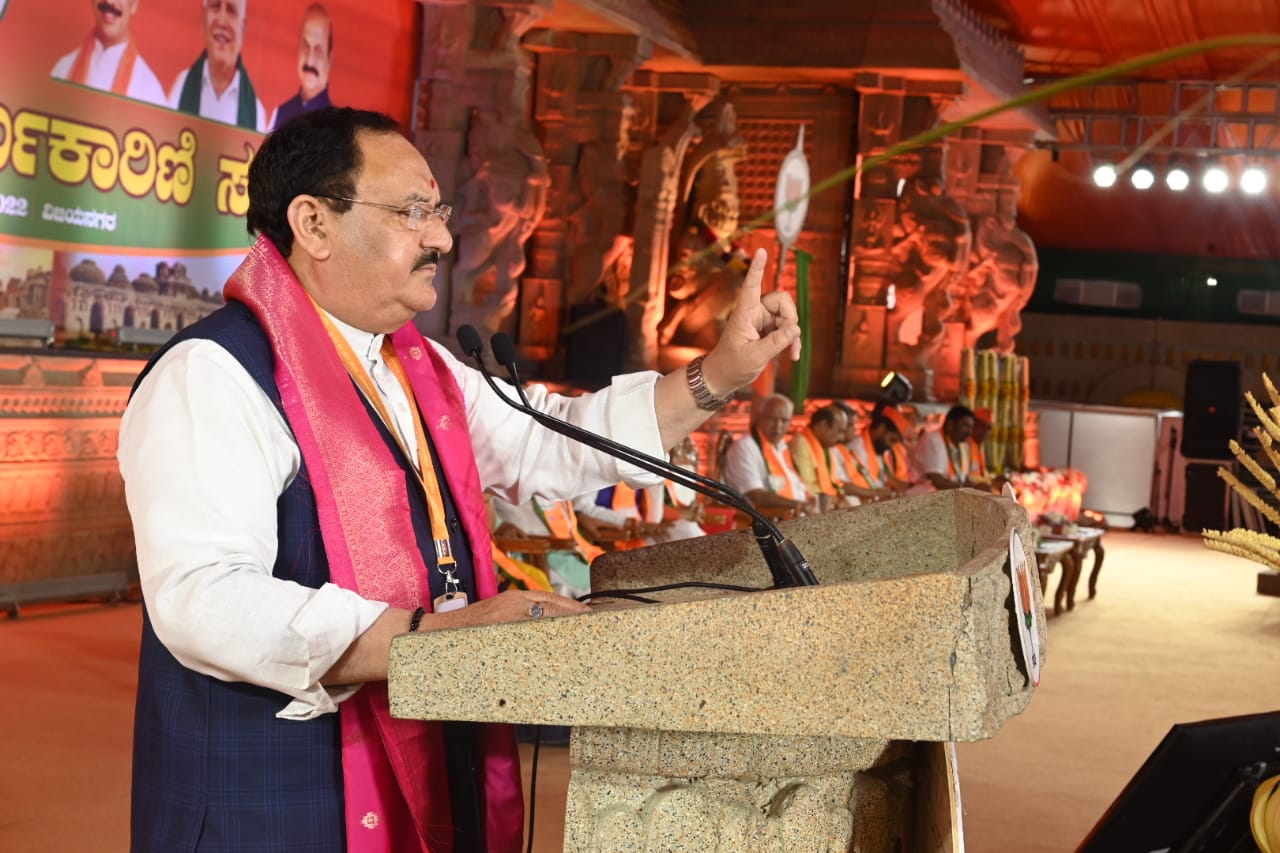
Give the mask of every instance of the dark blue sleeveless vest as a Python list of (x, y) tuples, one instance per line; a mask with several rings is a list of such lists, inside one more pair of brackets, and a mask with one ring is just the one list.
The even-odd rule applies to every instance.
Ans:
[[(345, 846), (339, 716), (331, 713), (305, 722), (275, 717), (292, 699), (285, 694), (246, 683), (226, 682), (186, 669), (160, 642), (144, 609), (134, 740), (132, 810), (132, 850), (138, 853), (177, 853), (181, 851), (225, 851), (231, 853), (341, 853)], [(305, 462), (277, 502), (278, 554), (272, 575), (316, 589), (330, 580), (315, 501)], [(135, 391), (159, 358), (173, 345), (187, 339), (211, 339), (232, 354), (284, 414), (273, 376), (274, 356), (264, 331), (242, 303), (232, 302), (175, 336), (146, 366), (134, 386)], [(455, 829), (455, 853), (483, 849), (483, 789), (471, 754), (475, 735), (472, 724), (446, 723), (445, 736)], [(372, 408), (365, 406), (404, 471), (415, 533), (431, 576), (432, 597), (443, 594), (443, 579), (435, 569), (427, 509), (418, 477)], [(450, 489), (440, 477), (458, 575), (474, 601), (470, 547), (456, 515)], [(442, 472), (433, 446), (430, 451), (438, 473)]]

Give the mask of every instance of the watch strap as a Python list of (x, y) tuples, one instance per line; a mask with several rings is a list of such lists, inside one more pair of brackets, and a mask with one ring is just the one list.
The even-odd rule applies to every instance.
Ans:
[(724, 397), (717, 397), (712, 394), (705, 381), (702, 368), (705, 356), (700, 355), (687, 365), (686, 378), (688, 386), (698, 407), (707, 411), (719, 411), (733, 399), (732, 395)]

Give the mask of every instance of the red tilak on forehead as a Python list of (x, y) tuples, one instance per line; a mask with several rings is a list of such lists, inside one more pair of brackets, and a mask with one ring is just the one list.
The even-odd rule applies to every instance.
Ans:
[(430, 179), (430, 185), (432, 189), (436, 188), (436, 183), (434, 179)]

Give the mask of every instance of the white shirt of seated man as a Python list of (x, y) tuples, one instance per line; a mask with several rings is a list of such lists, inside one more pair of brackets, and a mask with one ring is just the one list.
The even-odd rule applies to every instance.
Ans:
[(751, 432), (739, 437), (726, 452), (722, 479), (732, 488), (748, 496), (753, 492), (767, 491), (780, 496), (789, 483), (793, 500), (803, 503), (808, 501), (808, 493), (803, 481), (788, 460), (786, 436), (789, 428), (793, 407), (790, 400), (780, 395), (773, 395), (762, 402), (759, 413), (753, 412), (752, 430), (758, 433), (761, 440), (771, 445), (781, 463), (782, 474), (773, 474), (765, 458), (763, 449)]
[(967, 484), (972, 463), (969, 440), (973, 430), (974, 418), (970, 410), (958, 406), (952, 408), (941, 426), (927, 431), (920, 438), (916, 447), (913, 460), (917, 469), (923, 474), (929, 490), (941, 488), (953, 488)]

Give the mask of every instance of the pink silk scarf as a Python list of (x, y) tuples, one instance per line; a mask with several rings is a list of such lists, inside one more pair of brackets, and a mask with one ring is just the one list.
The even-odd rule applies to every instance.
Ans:
[[(247, 304), (268, 335), (276, 358), (274, 374), (285, 412), (310, 475), (332, 581), (365, 597), (405, 609), (432, 605), (426, 565), (415, 540), (403, 472), (372, 422), (316, 311), (287, 262), (269, 240), (261, 236), (225, 287), (225, 297)], [(340, 706), (348, 850), (357, 853), (396, 853), (452, 849), (452, 822), (441, 723), (391, 718), (385, 681), (366, 684)], [(471, 548), (478, 598), (497, 594), (487, 521), (461, 392), (447, 365), (410, 322), (391, 336), (451, 489)], [(519, 853), (523, 835), (523, 804), (518, 753), (511, 727), (483, 725), (478, 747), (483, 757), (487, 847), (491, 853)]]

